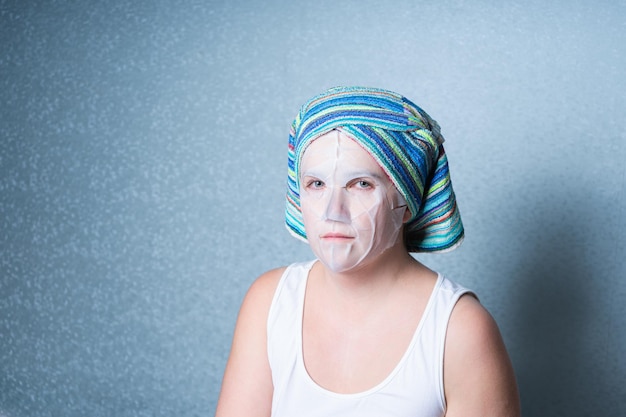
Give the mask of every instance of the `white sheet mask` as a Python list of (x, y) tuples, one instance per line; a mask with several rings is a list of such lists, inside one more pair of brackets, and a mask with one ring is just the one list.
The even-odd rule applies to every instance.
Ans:
[(300, 169), (300, 199), (307, 238), (313, 252), (324, 265), (334, 272), (342, 272), (347, 271), (359, 265), (365, 260), (375, 258), (397, 242), (406, 209), (406, 202), (371, 155), (350, 137), (338, 131), (334, 130), (314, 140), (307, 148), (302, 158)]

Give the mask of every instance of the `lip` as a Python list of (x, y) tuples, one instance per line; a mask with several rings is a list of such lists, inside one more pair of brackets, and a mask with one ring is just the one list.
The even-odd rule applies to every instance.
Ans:
[(334, 232), (330, 232), (332, 233), (328, 233), (321, 235), (321, 239), (330, 240), (337, 240), (342, 241), (351, 240), (355, 238), (352, 236)]

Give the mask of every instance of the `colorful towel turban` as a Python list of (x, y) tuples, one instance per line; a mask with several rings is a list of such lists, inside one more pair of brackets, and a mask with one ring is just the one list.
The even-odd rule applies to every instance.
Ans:
[(351, 137), (374, 157), (406, 200), (412, 216), (405, 226), (404, 236), (407, 249), (411, 252), (434, 252), (452, 250), (462, 242), (464, 231), (451, 182), (446, 155), (442, 144), (444, 140), (438, 124), (424, 111), (406, 98), (394, 92), (379, 89), (356, 87), (338, 87), (329, 90), (309, 100), (301, 109), (293, 123), (289, 138), (288, 161), (288, 183), (286, 213), (286, 224), (289, 231), (297, 238), (306, 241), (306, 237), (300, 204), (300, 161), (307, 146), (318, 137), (334, 129), (339, 130)]

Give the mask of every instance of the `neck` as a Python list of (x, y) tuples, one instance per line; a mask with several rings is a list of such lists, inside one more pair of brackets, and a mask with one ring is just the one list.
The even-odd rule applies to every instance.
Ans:
[(365, 260), (359, 265), (349, 270), (338, 273), (330, 270), (322, 266), (323, 270), (324, 283), (329, 296), (336, 296), (347, 302), (363, 302), (368, 303), (378, 297), (383, 297), (391, 291), (402, 279), (413, 275), (416, 269), (427, 269), (409, 255), (401, 241), (400, 242), (384, 252), (375, 259), (371, 260)]

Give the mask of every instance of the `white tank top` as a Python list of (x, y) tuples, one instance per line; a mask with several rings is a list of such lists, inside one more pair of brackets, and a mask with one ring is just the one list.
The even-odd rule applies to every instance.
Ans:
[(392, 372), (376, 386), (363, 392), (351, 394), (340, 394), (326, 390), (313, 381), (305, 369), (302, 351), (302, 322), (305, 292), (308, 273), (314, 262), (292, 264), (286, 269), (277, 287), (269, 313), (267, 326), (268, 344), (268, 354), (274, 388), (272, 404), (272, 417), (342, 416), (375, 417), (405, 416), (424, 417), (442, 417), (446, 408), (443, 386), (443, 355), (447, 325), (453, 308), (460, 296), (470, 291), (439, 275), (422, 317), (405, 354)]

